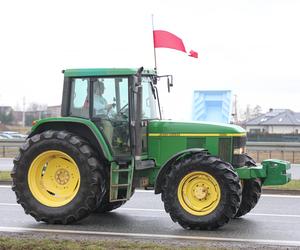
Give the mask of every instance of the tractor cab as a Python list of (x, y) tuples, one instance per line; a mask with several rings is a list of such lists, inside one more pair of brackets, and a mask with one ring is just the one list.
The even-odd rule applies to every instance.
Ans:
[[(112, 155), (116, 157), (125, 156), (131, 156), (134, 144), (136, 124), (137, 119), (141, 120), (144, 133), (141, 147), (143, 152), (147, 150), (146, 130), (147, 120), (160, 119), (160, 108), (158, 104), (158, 93), (155, 85), (156, 81), (156, 71), (145, 70), (137, 77), (137, 69), (95, 69), (85, 70), (81, 69), (75, 70), (64, 70), (64, 87), (62, 107), (62, 116), (69, 117), (77, 117), (87, 119), (92, 121), (102, 133), (107, 144), (109, 145)], [(141, 91), (140, 95), (137, 94)]]

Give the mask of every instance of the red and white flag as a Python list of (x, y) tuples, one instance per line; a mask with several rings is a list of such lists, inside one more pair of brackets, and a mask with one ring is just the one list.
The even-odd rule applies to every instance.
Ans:
[[(175, 35), (167, 31), (159, 30), (154, 30), (153, 33), (154, 44), (154, 48), (168, 48), (177, 50), (187, 53), (185, 47), (184, 43), (183, 43), (182, 39)], [(196, 58), (198, 58), (198, 54), (196, 51), (192, 50), (189, 52), (189, 56)]]
[(198, 58), (198, 52), (191, 50), (189, 53), (190, 58), (191, 57)]

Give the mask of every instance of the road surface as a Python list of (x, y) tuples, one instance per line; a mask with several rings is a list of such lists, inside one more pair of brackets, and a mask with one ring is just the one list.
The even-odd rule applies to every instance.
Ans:
[(233, 220), (228, 224), (216, 231), (198, 231), (184, 230), (177, 224), (172, 222), (168, 214), (165, 212), (159, 195), (154, 195), (153, 191), (149, 191), (137, 190), (132, 199), (123, 206), (113, 212), (105, 214), (92, 214), (87, 218), (73, 225), (48, 225), (44, 223), (37, 222), (30, 216), (25, 214), (22, 207), (16, 203), (14, 194), (11, 190), (9, 186), (0, 186), (0, 234), (21, 233), (28, 233), (35, 234), (40, 233), (48, 235), (72, 235), (72, 237), (89, 237), (93, 236), (102, 237), (119, 237), (129, 239), (141, 239), (155, 241), (179, 242), (184, 245), (193, 242), (197, 244), (208, 242), (209, 246), (212, 244), (221, 244), (221, 247), (230, 248), (234, 248), (242, 246), (245, 248), (256, 246), (258, 249), (270, 247), (276, 248), (290, 246), (300, 249), (300, 196), (274, 195), (263, 195), (260, 201), (254, 210), (250, 213), (242, 218)]

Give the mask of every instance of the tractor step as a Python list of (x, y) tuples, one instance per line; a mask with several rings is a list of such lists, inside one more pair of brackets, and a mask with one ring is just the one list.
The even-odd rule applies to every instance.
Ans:
[(128, 168), (126, 169), (113, 169), (112, 172), (127, 172), (132, 170)]
[(125, 164), (120, 164), (120, 165), (115, 162), (112, 162), (110, 172), (110, 202), (120, 201), (124, 201), (128, 200), (131, 196), (132, 189), (133, 169), (133, 164), (129, 163)]
[(112, 188), (126, 188), (130, 185), (128, 184), (119, 184), (115, 185), (111, 185)]

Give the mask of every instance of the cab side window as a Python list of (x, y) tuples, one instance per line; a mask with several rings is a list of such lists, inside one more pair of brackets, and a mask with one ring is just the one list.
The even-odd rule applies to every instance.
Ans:
[(89, 83), (88, 79), (76, 78), (72, 80), (71, 103), (70, 108), (70, 115), (78, 117), (89, 118), (89, 102), (90, 104), (89, 97)]

